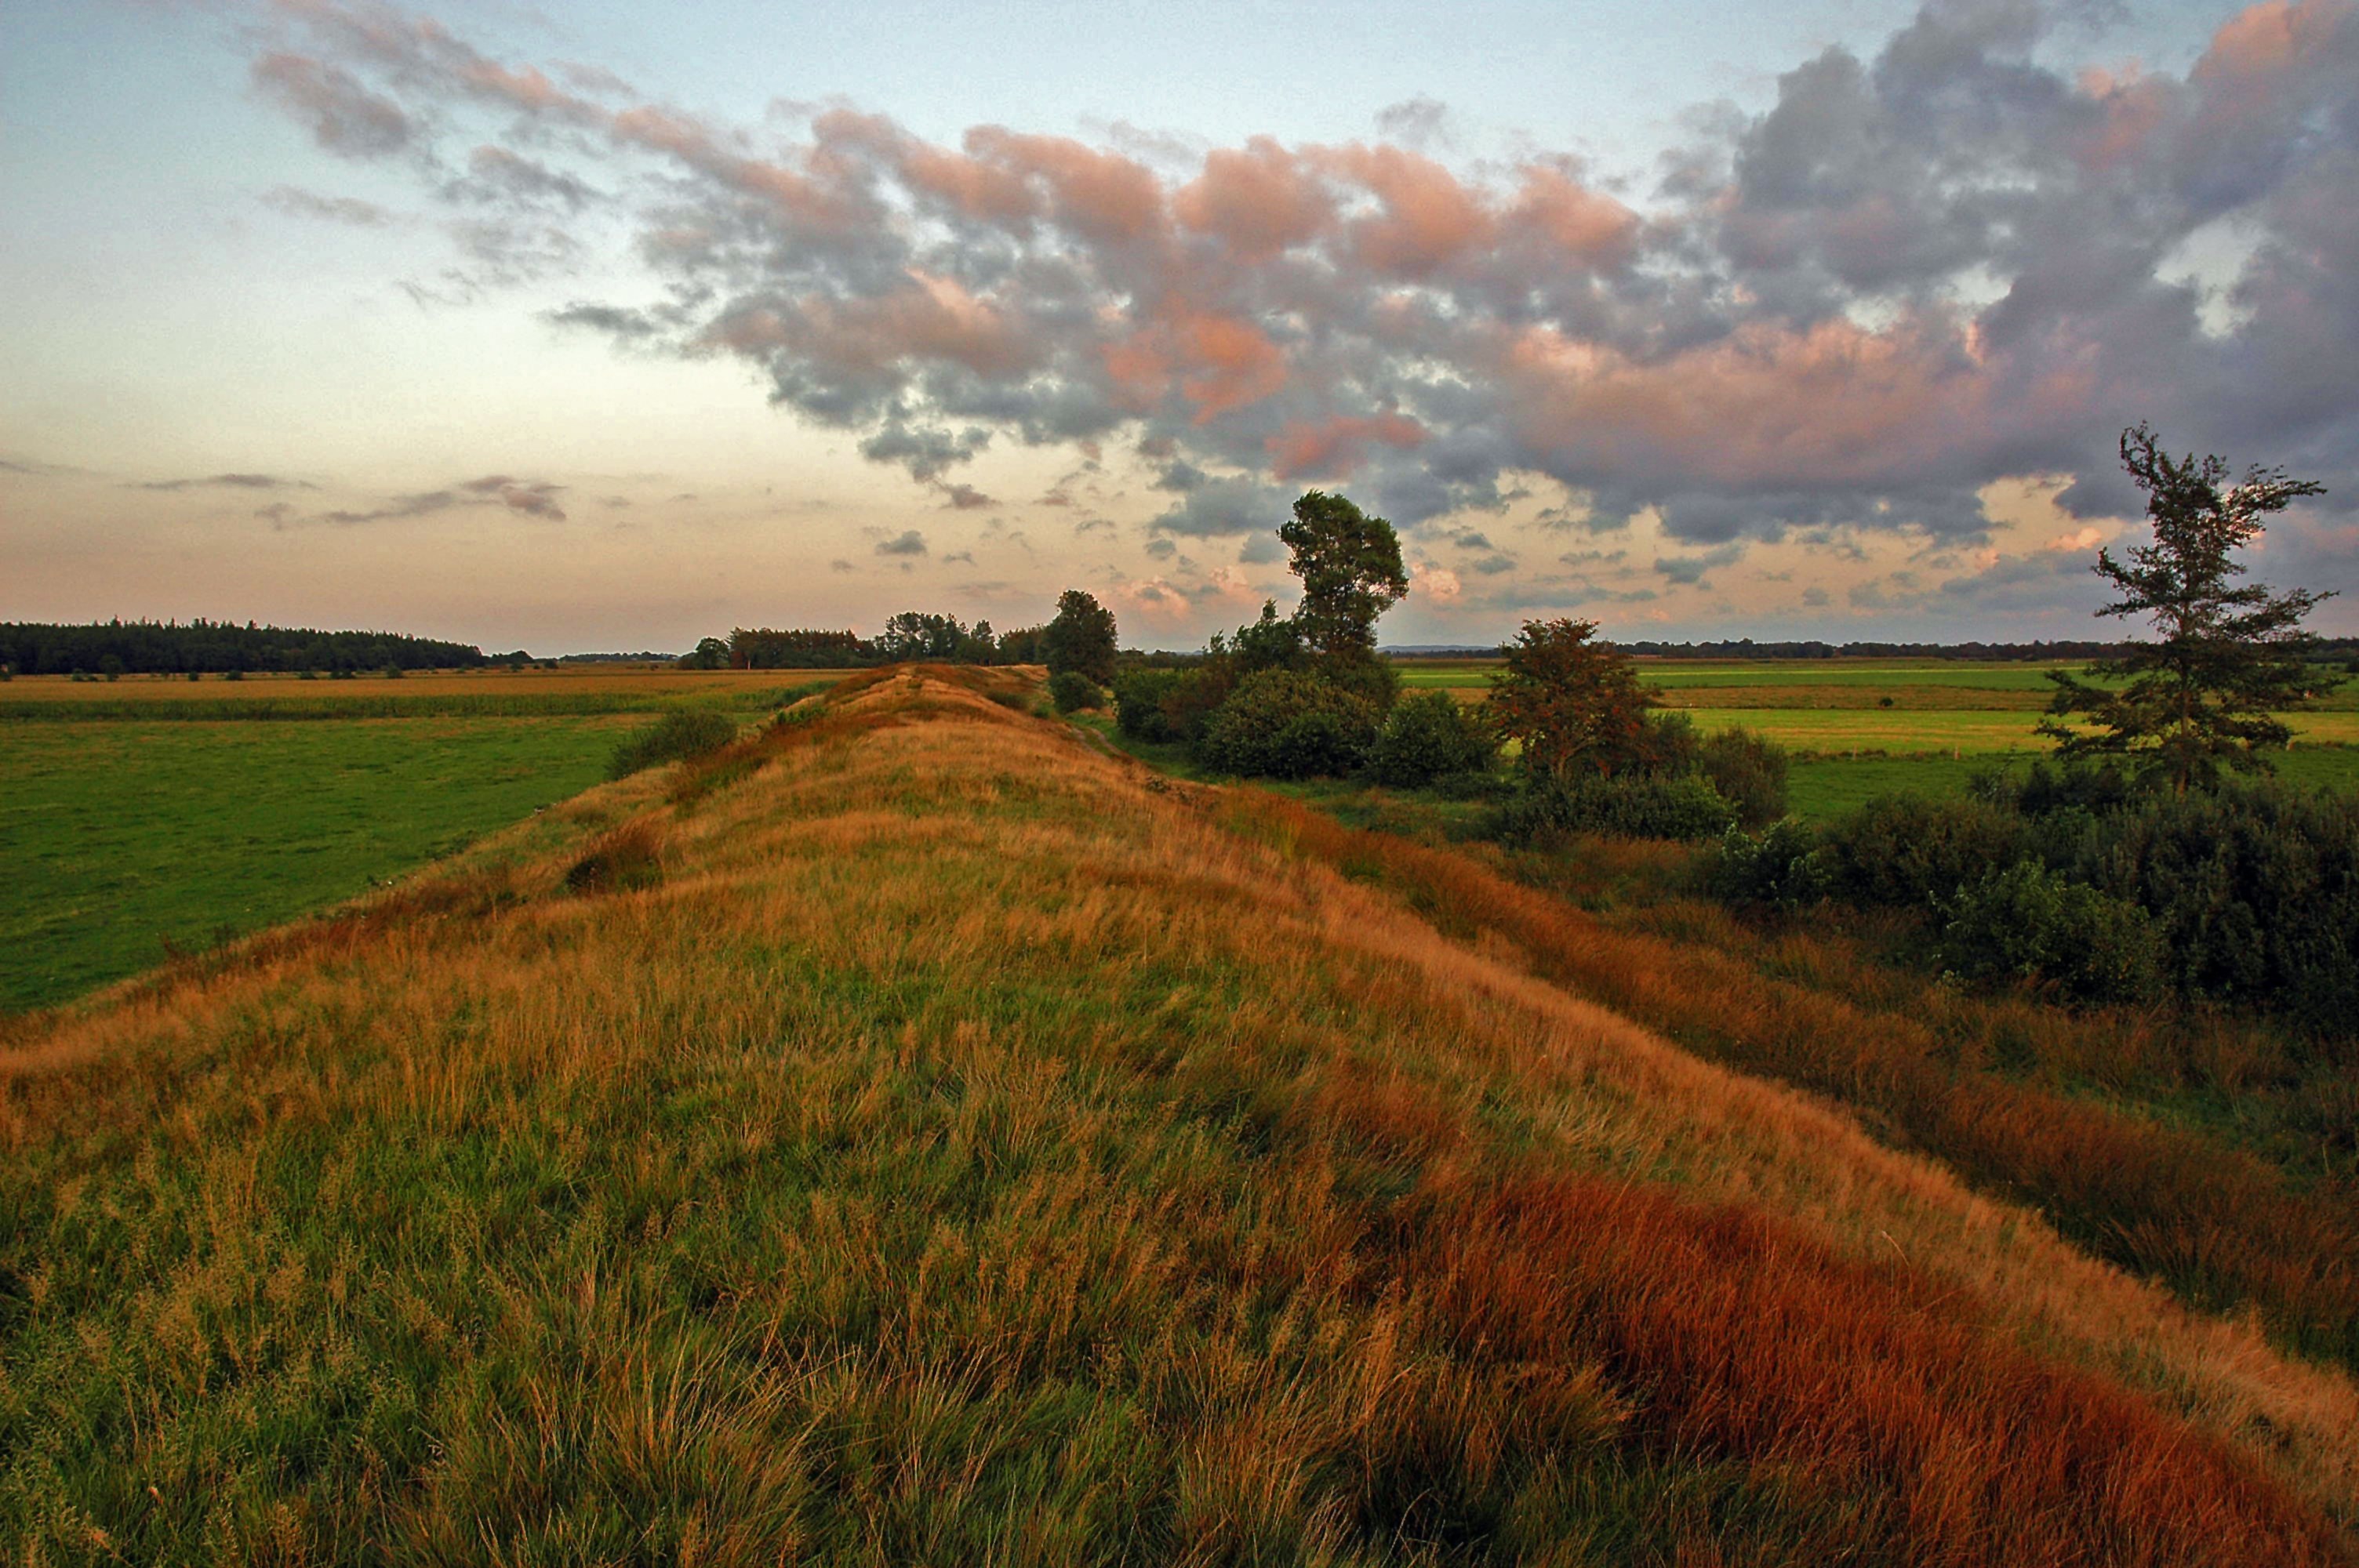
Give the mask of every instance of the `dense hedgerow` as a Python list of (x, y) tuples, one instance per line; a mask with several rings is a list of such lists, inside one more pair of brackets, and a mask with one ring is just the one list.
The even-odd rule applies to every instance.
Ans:
[(1828, 828), (1825, 846), (1826, 868), (1833, 891), (1858, 904), (1931, 910), (1941, 906), (1995, 871), (2026, 855), (2032, 838), (2022, 817), (2002, 806), (1976, 799), (1936, 799), (1902, 794), (1871, 801)]
[(607, 774), (616, 780), (658, 764), (704, 755), (727, 744), (736, 737), (737, 724), (726, 715), (709, 710), (685, 709), (669, 712), (618, 746), (610, 762)]
[(2093, 1002), (2139, 1002), (2153, 1000), (2162, 989), (2166, 949), (2160, 934), (2140, 907), (2085, 885), (2068, 881), (2035, 860), (2024, 860), (1991, 873), (1962, 894), (1951, 906), (1936, 946), (1941, 967), (1969, 979), (2025, 979), (2048, 981), (2074, 1000)]
[(2359, 798), (2263, 782), (2149, 797), (2091, 820), (2080, 834), (2065, 870), (2075, 879), (2144, 910), (2164, 934), (2171, 985), (2190, 997), (2263, 1005), (2318, 1030), (2351, 1037), (2359, 1016)]
[(1736, 821), (1736, 807), (1698, 774), (1625, 773), (1565, 782), (1538, 780), (1495, 811), (1490, 834), (1509, 843), (1528, 842), (1548, 833), (1581, 832), (1621, 837), (1693, 840), (1724, 834)]
[(1119, 673), (1113, 687), (1117, 729), (1131, 739), (1155, 742), (1184, 739), (1165, 710), (1164, 704), (1190, 672), (1169, 668), (1135, 668)]

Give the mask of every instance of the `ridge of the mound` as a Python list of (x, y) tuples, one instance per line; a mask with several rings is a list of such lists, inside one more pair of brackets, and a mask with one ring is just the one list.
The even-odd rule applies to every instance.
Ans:
[(1283, 818), (1156, 775), (1027, 712), (1018, 677), (924, 667), (861, 676), (707, 762), (591, 792), (546, 827), (382, 899), (114, 996), (0, 1056), (0, 1534), (66, 1553), (190, 1561), (221, 1554), (750, 1560), (2286, 1563), (2347, 1561), (2359, 1504), (2359, 1403), (2347, 1379), (2279, 1357), (2253, 1326), (2195, 1314), (1804, 1097), (1712, 1065), (1536, 977), (1510, 945), (1451, 942), (1393, 895), (1296, 850)]

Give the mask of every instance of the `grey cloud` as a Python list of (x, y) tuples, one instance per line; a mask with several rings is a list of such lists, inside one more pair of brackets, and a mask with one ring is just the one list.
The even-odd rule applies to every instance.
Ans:
[(393, 215), (381, 206), (355, 198), (325, 195), (282, 184), (259, 198), (267, 206), (292, 216), (363, 227), (385, 227), (392, 222)]
[(527, 206), (549, 206), (574, 213), (603, 199), (603, 193), (581, 178), (495, 145), (478, 146), (470, 156), (468, 175), (443, 187), (446, 199), (478, 203), (506, 202)]
[[(2084, 514), (2133, 511), (2112, 450), (2122, 427), (2150, 417), (2172, 442), (2285, 464), (2359, 503), (2359, 12), (2315, 1), (2232, 23), (2192, 71), (2116, 81), (2057, 67), (2056, 30), (2086, 18), (2027, 0), (1940, 0), (1870, 50), (1827, 50), (1786, 70), (1766, 112), (1702, 111), (1643, 217), (1563, 156), (1536, 152), (1506, 167), (1450, 166), (1414, 149), (1444, 143), (1440, 106), (1416, 101), (1386, 112), (1386, 146), (1286, 146), (1266, 138), (1172, 157), (986, 126), (939, 146), (881, 116), (823, 105), (765, 128), (719, 124), (635, 98), (616, 81), (490, 59), (448, 31), (382, 28), (372, 11), (319, 0), (287, 16), (255, 79), (329, 146), (358, 156), (414, 150), (422, 178), (489, 204), (453, 278), (412, 285), (428, 298), (580, 265), (578, 220), (631, 199), (632, 245), (658, 280), (652, 300), (575, 302), (546, 318), (643, 351), (741, 360), (794, 417), (853, 433), (864, 456), (940, 487), (990, 444), (1129, 444), (1175, 501), (1150, 532), (1207, 537), (1266, 532), (1284, 513), (1277, 476), (1343, 489), (1403, 526), (1503, 504), (1509, 476), (1542, 473), (1583, 499), (1542, 523), (1610, 533), (1649, 507), (1693, 551), (1800, 533), (1897, 533), (1961, 542), (1988, 531), (1977, 492), (2002, 477), (2064, 475), (2060, 504)], [(2228, 329), (2171, 273), (2175, 250), (2213, 222), (2250, 235), (2250, 260), (2225, 285)], [(2284, 49), (2240, 31), (2284, 28)]]
[(1152, 533), (1194, 537), (1257, 534), (1271, 531), (1288, 515), (1291, 499), (1279, 491), (1248, 479), (1209, 480), (1184, 493), (1180, 503), (1149, 524)]
[(898, 535), (878, 542), (874, 551), (880, 556), (899, 557), (925, 556), (928, 552), (928, 543), (921, 534), (913, 529), (905, 531)]
[(201, 478), (186, 478), (137, 483), (134, 488), (156, 492), (178, 492), (199, 488), (227, 488), (249, 490), (274, 490), (288, 489), (316, 490), (317, 486), (309, 482), (259, 472), (226, 472)]
[(289, 53), (271, 53), (255, 62), (252, 74), (256, 86), (303, 122), (322, 147), (348, 157), (377, 157), (403, 151), (418, 133), (419, 125), (397, 103), (371, 92), (347, 71), (321, 60)]

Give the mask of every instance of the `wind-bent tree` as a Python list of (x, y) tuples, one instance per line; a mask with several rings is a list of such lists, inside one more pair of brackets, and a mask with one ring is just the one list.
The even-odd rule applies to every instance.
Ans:
[(1111, 683), (1114, 673), (1117, 631), (1114, 614), (1084, 590), (1068, 589), (1060, 597), (1057, 614), (1040, 633), (1039, 644), (1042, 659), (1053, 676), (1072, 670), (1103, 687)]
[(1640, 686), (1633, 661), (1609, 644), (1593, 641), (1596, 622), (1561, 619), (1525, 622), (1516, 641), (1502, 646), (1503, 669), (1493, 674), (1487, 711), (1497, 732), (1518, 742), (1522, 765), (1538, 776), (1566, 782), (1583, 772), (1606, 776), (1646, 762), (1650, 754), (1647, 711), (1652, 701)]
[(1332, 663), (1353, 664), (1374, 658), (1376, 618), (1405, 596), (1408, 587), (1397, 535), (1387, 520), (1368, 516), (1343, 496), (1311, 490), (1298, 499), (1277, 535), (1291, 551), (1290, 570), (1303, 582), (1303, 597), (1293, 619), (1312, 652)]
[[(2254, 465), (2232, 486), (2227, 463), (2218, 456), (2171, 458), (2148, 425), (2143, 423), (2123, 433), (2119, 449), (2125, 467), (2147, 495), (2154, 542), (2131, 547), (2125, 562), (2101, 548), (2093, 568), (2123, 595), (2098, 615), (2150, 617), (2160, 640), (2135, 644), (2125, 656), (2091, 665), (2086, 674), (2127, 679), (2118, 690), (2096, 686), (2060, 670), (2048, 673), (2057, 688), (2039, 732), (2057, 740), (2062, 757), (2123, 757), (2145, 778), (2168, 781), (2176, 794), (2212, 780), (2221, 762), (2242, 772), (2267, 768), (2266, 750), (2288, 745), (2292, 731), (2272, 714), (2300, 706), (2321, 685), (2304, 659), (2317, 640), (2299, 622), (2329, 593), (2301, 589), (2277, 594), (2261, 584), (2234, 585), (2246, 568), (2231, 555), (2262, 535), (2264, 518), (2299, 498), (2323, 493), (2323, 486)], [(2094, 728), (2082, 729), (2060, 721), (2076, 715)]]

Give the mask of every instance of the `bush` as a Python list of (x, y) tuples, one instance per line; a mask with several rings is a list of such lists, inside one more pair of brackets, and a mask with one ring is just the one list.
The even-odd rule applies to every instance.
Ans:
[(1413, 695), (1393, 707), (1378, 731), (1369, 754), (1369, 768), (1379, 783), (1397, 787), (1421, 787), (1447, 775), (1484, 773), (1491, 766), (1497, 744), (1478, 716), (1446, 692), (1430, 691)]
[(1182, 738), (1163, 708), (1166, 701), (1182, 682), (1187, 672), (1176, 669), (1137, 668), (1121, 672), (1113, 687), (1117, 728), (1124, 735), (1145, 741), (1167, 741)]
[(1776, 821), (1753, 836), (1732, 827), (1725, 835), (1705, 871), (1706, 890), (1727, 902), (1764, 905), (1788, 911), (1813, 904), (1827, 896), (1832, 883), (1817, 831), (1799, 821), (1789, 818)]
[(1212, 717), (1235, 690), (1240, 676), (1225, 659), (1215, 659), (1182, 671), (1159, 703), (1166, 730), (1172, 737), (1195, 745), (1201, 741)]
[(1828, 833), (1824, 853), (1832, 891), (1857, 903), (1939, 910), (1993, 871), (2027, 857), (2031, 835), (2022, 819), (1996, 805), (1972, 799), (1932, 799), (1902, 794), (1871, 800), (1834, 824)]
[(1068, 669), (1051, 675), (1048, 684), (1049, 694), (1057, 713), (1067, 714), (1082, 709), (1097, 708), (1104, 698), (1100, 688), (1089, 676), (1077, 670)]
[(1365, 700), (1307, 672), (1271, 668), (1246, 677), (1206, 719), (1195, 749), (1198, 760), (1208, 767), (1233, 773), (1291, 778), (1348, 773), (1364, 762), (1376, 729), (1376, 711)]
[(2094, 889), (2066, 881), (2035, 860), (2025, 860), (1991, 873), (1957, 898), (1938, 941), (1939, 960), (1946, 969), (1970, 979), (2029, 979), (2051, 983), (2073, 999), (2091, 1002), (2150, 1000), (2162, 991), (2164, 945), (2160, 934), (2140, 908)]
[(1750, 829), (1763, 828), (1784, 816), (1787, 806), (1788, 756), (1782, 748), (1767, 739), (1744, 729), (1728, 729), (1701, 742), (1695, 752), (1696, 765), (1716, 791), (1736, 807), (1738, 825)]
[(707, 754), (733, 741), (738, 730), (734, 721), (722, 714), (709, 710), (691, 709), (669, 712), (619, 746), (609, 761), (608, 778), (619, 779), (652, 766)]
[(1508, 842), (1527, 842), (1550, 832), (1582, 832), (1635, 838), (1696, 839), (1724, 834), (1733, 827), (1736, 808), (1699, 775), (1670, 777), (1628, 773), (1610, 777), (1593, 777), (1570, 783), (1537, 780), (1496, 812), (1491, 825), (1491, 835)]
[(2071, 875), (2145, 911), (2164, 934), (2169, 979), (2188, 996), (2264, 1005), (2323, 1033), (2349, 1037), (2359, 1016), (2359, 798), (2260, 783), (2147, 797), (2095, 820), (2081, 834)]
[(584, 893), (626, 891), (653, 886), (661, 880), (661, 842), (657, 829), (649, 821), (640, 820), (623, 825), (594, 840), (586, 853), (569, 869), (563, 882), (569, 891)]

